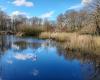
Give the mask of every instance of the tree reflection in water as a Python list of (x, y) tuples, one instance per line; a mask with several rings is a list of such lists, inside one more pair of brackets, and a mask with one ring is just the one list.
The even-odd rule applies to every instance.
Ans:
[[(80, 61), (81, 62), (82, 68), (84, 68), (82, 67), (86, 65), (83, 64), (90, 64), (94, 66), (95, 70), (94, 72), (90, 72), (92, 71), (90, 68), (86, 70), (86, 69), (80, 69), (82, 70), (82, 73), (88, 73), (84, 75), (86, 75), (87, 76), (88, 75), (88, 79), (87, 78), (83, 80), (99, 80), (100, 80), (100, 55), (93, 54), (89, 53), (79, 52), (81, 51), (76, 51), (66, 50), (61, 47), (63, 46), (56, 45), (59, 52), (58, 54), (59, 56), (63, 56), (66, 60), (75, 60), (76, 59)], [(84, 72), (87, 71), (89, 72)], [(90, 74), (91, 73), (93, 74)]]
[[(16, 37), (12, 36), (6, 36), (2, 35), (4, 36), (0, 36), (0, 80), (2, 80), (2, 73), (5, 73), (1, 71), (3, 70), (1, 69), (4, 69), (4, 64), (2, 62), (2, 56), (4, 56), (9, 49), (13, 49), (15, 53), (16, 52), (22, 52), (28, 48), (31, 48), (33, 51), (34, 54), (35, 51), (35, 50), (41, 47), (44, 47), (46, 50), (49, 46), (49, 48), (52, 47), (56, 47), (58, 52), (56, 53), (60, 56), (61, 56), (65, 57), (63, 58), (70, 61), (76, 60), (80, 61), (81, 67), (82, 68), (81, 71), (83, 74), (84, 75), (89, 76), (87, 77), (84, 76), (84, 80), (99, 80), (100, 78), (100, 56), (94, 54), (81, 52), (77, 51), (66, 50), (57, 45), (57, 43), (56, 42), (52, 42), (51, 39), (49, 42), (49, 40), (39, 43), (34, 42), (25, 40), (20, 40), (20, 37), (18, 41), (17, 42)], [(33, 54), (22, 54), (23, 53), (19, 54), (15, 54), (15, 58), (21, 60), (22, 60), (23, 57), (23, 60), (29, 59), (33, 59), (31, 60), (36, 61), (37, 59), (37, 55), (35, 56), (33, 56)], [(39, 74), (39, 70), (35, 69), (33, 69), (32, 74), (33, 76), (37, 76)], [(92, 66), (91, 68), (89, 65), (89, 68), (83, 67), (87, 64), (93, 65)], [(8, 64), (12, 64), (13, 62), (12, 60), (8, 60), (7, 62)]]
[(13, 37), (9, 36), (10, 37), (4, 36), (0, 36), (0, 56), (2, 54), (7, 50), (11, 48), (12, 41), (11, 38)]

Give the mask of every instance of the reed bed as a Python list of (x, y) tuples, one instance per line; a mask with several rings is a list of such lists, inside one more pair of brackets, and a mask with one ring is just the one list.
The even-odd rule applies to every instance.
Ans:
[(88, 35), (84, 34), (86, 35), (82, 35), (77, 33), (68, 33), (62, 32), (64, 33), (56, 32), (51, 32), (53, 33), (49, 32), (44, 32), (42, 33), (41, 33), (39, 37), (41, 38), (48, 39), (52, 39), (63, 43), (62, 47), (63, 46), (65, 49), (69, 49), (68, 48), (72, 50), (78, 50), (87, 52), (99, 54), (100, 56), (100, 36), (96, 36)]

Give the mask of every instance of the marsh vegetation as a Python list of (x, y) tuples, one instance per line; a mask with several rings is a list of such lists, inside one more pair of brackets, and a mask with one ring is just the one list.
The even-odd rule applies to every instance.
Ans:
[(11, 16), (9, 15), (5, 12), (1, 10), (0, 11), (0, 80), (35, 80), (33, 79), (40, 80), (91, 80), (100, 80), (100, 0), (94, 0), (90, 3), (87, 3), (85, 6), (78, 10), (72, 9), (68, 10), (63, 13), (59, 14), (55, 20), (51, 20), (47, 18), (43, 19), (39, 17), (34, 16), (29, 18), (27, 16), (23, 15), (15, 15)]

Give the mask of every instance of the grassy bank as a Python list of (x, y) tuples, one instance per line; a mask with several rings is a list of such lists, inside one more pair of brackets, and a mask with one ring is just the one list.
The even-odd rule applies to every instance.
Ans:
[(88, 52), (95, 53), (100, 55), (100, 36), (96, 36), (86, 35), (82, 35), (78, 33), (68, 33), (62, 32), (64, 33), (55, 32), (57, 33), (53, 32), (54, 33), (48, 32), (45, 32), (41, 33), (42, 34), (38, 37), (45, 39), (49, 39), (48, 38), (61, 42), (62, 45), (61, 46), (66, 49), (74, 50), (78, 50)]
[(19, 30), (21, 31), (17, 33), (16, 36), (31, 36), (38, 37), (39, 36), (41, 32), (42, 32), (44, 31), (40, 28), (33, 27), (35, 28), (30, 27), (26, 27)]

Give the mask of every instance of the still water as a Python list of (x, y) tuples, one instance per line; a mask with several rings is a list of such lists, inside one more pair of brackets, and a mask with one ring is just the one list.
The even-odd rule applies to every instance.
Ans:
[(76, 52), (66, 51), (57, 46), (54, 42), (47, 40), (43, 40), (31, 38), (21, 38), (13, 36), (0, 36), (0, 80), (92, 80), (92, 78), (96, 77), (97, 80), (100, 80), (100, 67), (97, 67), (97, 65), (100, 65), (100, 58), (99, 56), (95, 56), (97, 57), (87, 54), (83, 54), (79, 52)]

